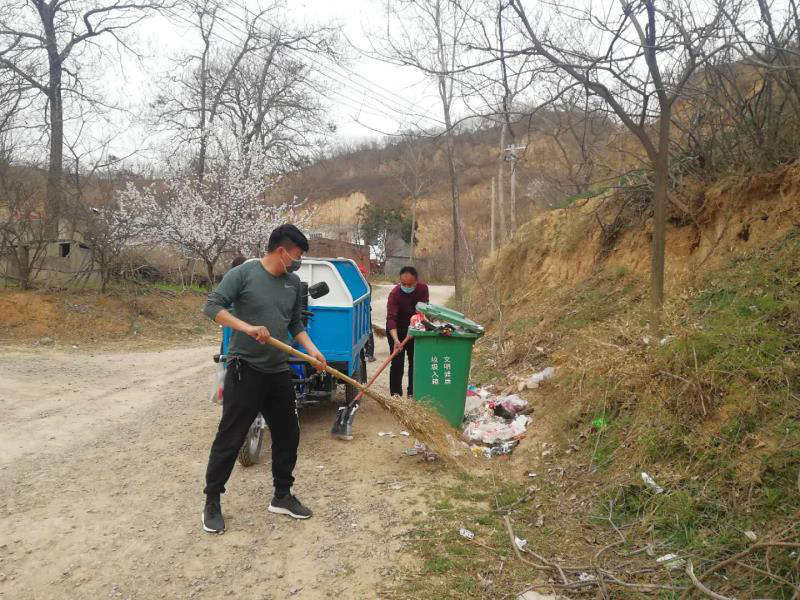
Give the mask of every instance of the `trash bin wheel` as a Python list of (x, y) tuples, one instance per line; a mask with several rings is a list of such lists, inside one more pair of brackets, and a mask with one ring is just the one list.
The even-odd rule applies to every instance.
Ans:
[[(366, 358), (362, 350), (360, 356), (357, 370), (352, 375), (353, 379), (361, 383), (366, 383), (367, 379)], [(348, 404), (356, 397), (359, 391), (358, 389), (348, 384), (345, 384), (345, 399)]]
[(264, 429), (259, 424), (258, 417), (253, 423), (248, 431), (246, 438), (239, 452), (238, 459), (240, 463), (244, 468), (252, 465), (258, 461), (262, 447), (264, 434)]

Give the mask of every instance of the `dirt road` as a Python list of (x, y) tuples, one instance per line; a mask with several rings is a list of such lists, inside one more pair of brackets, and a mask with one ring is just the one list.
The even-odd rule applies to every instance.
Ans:
[[(207, 400), (211, 385), (213, 341), (206, 339), (182, 347), (149, 352), (97, 352), (71, 347), (5, 349), (0, 374), (0, 572), (0, 599), (118, 598), (139, 600), (153, 598), (377, 598), (398, 570), (413, 564), (413, 557), (402, 553), (402, 535), (409, 529), (413, 515), (426, 514), (425, 500), (419, 494), (438, 476), (436, 469), (402, 452), (414, 442), (404, 437), (378, 437), (377, 431), (399, 431), (397, 424), (370, 402), (357, 415), (354, 442), (338, 442), (328, 435), (336, 409), (332, 406), (315, 407), (301, 413), (302, 438), (295, 491), (315, 512), (314, 518), (301, 522), (265, 512), (271, 493), (268, 449), (259, 465), (235, 468), (222, 504), (229, 531), (220, 536), (202, 533), (200, 525), (204, 468), (220, 409)], [(383, 321), (388, 288), (376, 285), (374, 322)], [(452, 291), (448, 287), (432, 287), (432, 302), (444, 302)], [(378, 360), (387, 356), (385, 339), (377, 339)], [(379, 386), (386, 389), (385, 374)]]

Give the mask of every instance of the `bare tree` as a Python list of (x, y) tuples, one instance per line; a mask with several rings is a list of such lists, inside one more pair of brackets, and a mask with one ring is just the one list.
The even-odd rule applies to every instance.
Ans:
[(18, 282), (21, 287), (29, 288), (41, 269), (47, 250), (47, 241), (44, 234), (46, 221), (39, 209), (39, 199), (41, 184), (40, 172), (34, 165), (21, 162), (17, 156), (21, 153), (15, 142), (15, 134), (20, 127), (21, 113), (26, 101), (25, 87), (13, 73), (0, 71), (0, 265), (4, 279)]
[(460, 5), (452, 0), (390, 0), (387, 4), (388, 13), (385, 46), (380, 52), (382, 59), (398, 64), (415, 68), (435, 81), (441, 105), (444, 124), (443, 140), (449, 173), (453, 235), (453, 266), (456, 302), (460, 302), (462, 298), (462, 270), (461, 245), (462, 239), (458, 171), (456, 164), (455, 120), (453, 113), (456, 90), (456, 73), (459, 69), (459, 58), (460, 42), (466, 34), (465, 29), (470, 21), (469, 14), (471, 3)]
[(651, 268), (651, 327), (658, 333), (664, 294), (665, 239), (672, 110), (683, 89), (696, 70), (721, 48), (722, 17), (729, 0), (721, 0), (710, 10), (698, 9), (688, 0), (620, 0), (618, 12), (610, 4), (603, 18), (581, 3), (549, 4), (551, 20), (546, 27), (535, 28), (520, 0), (508, 0), (530, 49), (518, 48), (516, 52), (530, 52), (546, 60), (557, 72), (601, 99), (606, 107), (639, 141), (654, 172), (652, 261)]
[(411, 264), (415, 262), (415, 244), (417, 225), (417, 214), (418, 202), (424, 190), (429, 186), (431, 179), (431, 159), (426, 153), (426, 140), (419, 139), (412, 135), (407, 135), (400, 144), (400, 154), (399, 158), (400, 168), (397, 178), (400, 184), (411, 201), (411, 233), (409, 242), (410, 248), (409, 252)]
[(41, 270), (46, 255), (48, 242), (45, 233), (45, 220), (39, 211), (40, 180), (38, 171), (30, 165), (23, 165), (12, 162), (10, 146), (4, 145), (0, 150), (0, 261), (3, 267), (3, 276), (8, 279), (17, 281), (22, 288), (29, 288)]
[(325, 84), (313, 75), (305, 54), (322, 55), (333, 58), (338, 56), (338, 40), (334, 30), (326, 27), (293, 27), (278, 21), (276, 5), (236, 22), (235, 33), (220, 27), (236, 17), (213, 0), (197, 0), (191, 5), (193, 29), (200, 41), (199, 51), (175, 59), (175, 68), (179, 70), (179, 76), (170, 76), (164, 83), (164, 90), (154, 102), (155, 117), (173, 136), (179, 147), (189, 150), (195, 161), (194, 170), (201, 180), (212, 161), (232, 159), (240, 149), (246, 156), (252, 148), (271, 159), (276, 172), (300, 166), (330, 128), (325, 119), (324, 101)]
[(557, 163), (541, 175), (564, 196), (587, 193), (596, 182), (599, 162), (615, 128), (600, 105), (600, 99), (588, 93), (582, 88), (574, 87), (562, 93), (550, 109), (540, 112), (537, 119), (531, 125), (531, 131), (545, 140), (549, 140), (556, 151), (553, 155)]
[(44, 100), (46, 120), (45, 129), (49, 147), (46, 210), (49, 235), (56, 236), (63, 199), (63, 153), (65, 110), (65, 97), (77, 101), (92, 100), (85, 95), (84, 80), (85, 62), (103, 56), (106, 52), (99, 42), (100, 38), (110, 38), (115, 41), (119, 49), (130, 50), (130, 46), (123, 37), (123, 32), (138, 23), (148, 15), (164, 6), (163, 0), (60, 0), (6, 0), (0, 11), (0, 69), (13, 73), (34, 93)]

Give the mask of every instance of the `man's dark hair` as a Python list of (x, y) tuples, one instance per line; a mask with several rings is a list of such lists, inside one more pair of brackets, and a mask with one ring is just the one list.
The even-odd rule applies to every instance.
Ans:
[(293, 224), (283, 224), (272, 231), (269, 237), (267, 251), (272, 252), (281, 246), (288, 249), (293, 246), (297, 246), (304, 252), (308, 252), (309, 248), (308, 238)]
[(240, 265), (246, 261), (246, 258), (242, 255), (238, 255), (232, 260), (230, 268), (235, 268), (235, 267)]
[(399, 274), (402, 275), (405, 273), (409, 273), (417, 279), (419, 278), (418, 273), (415, 267), (411, 266), (405, 266), (403, 267), (402, 267)]

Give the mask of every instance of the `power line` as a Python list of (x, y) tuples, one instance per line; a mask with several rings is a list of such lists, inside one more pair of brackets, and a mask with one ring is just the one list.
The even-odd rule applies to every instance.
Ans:
[[(385, 117), (397, 121), (397, 114), (389, 113), (373, 105), (366, 102), (362, 99), (353, 98), (337, 90), (328, 90), (331, 94), (339, 97), (339, 102), (343, 105), (359, 113), (365, 113), (377, 118)], [(185, 22), (195, 28), (196, 24), (184, 16), (168, 9), (164, 9), (166, 13), (174, 18), (178, 19)], [(240, 44), (229, 39), (218, 32), (212, 30), (210, 34), (227, 43), (234, 47), (238, 48)], [(321, 75), (327, 75), (320, 71), (309, 66), (309, 69), (315, 71)], [(222, 24), (231, 26), (223, 19), (217, 17)], [(240, 30), (235, 33), (242, 33)], [(351, 104), (351, 102), (356, 103), (356, 105)], [(229, 30), (228, 33), (234, 33)], [(334, 78), (337, 82), (342, 83)], [(361, 91), (357, 89), (354, 91)]]
[[(371, 89), (361, 84), (352, 83), (370, 91), (381, 97), (385, 100), (390, 100), (401, 105), (405, 104), (409, 108), (415, 111), (419, 108), (418, 105), (368, 79), (356, 72), (343, 65), (330, 61), (328, 65), (323, 65), (327, 68), (332, 68), (349, 73), (367, 83)], [(246, 18), (234, 13), (217, 3), (218, 8), (224, 11), (231, 16), (247, 24)], [(247, 14), (251, 12), (248, 7), (244, 6), (240, 0), (230, 0), (230, 3), (235, 5)], [(273, 23), (269, 25), (284, 35), (289, 35), (283, 30)], [(423, 115), (417, 115), (430, 118), (430, 109)], [(304, 52), (310, 52), (300, 47), (297, 51)], [(329, 60), (327, 56), (325, 58)]]
[[(324, 71), (316, 70), (322, 75), (331, 78), (355, 91), (371, 94), (373, 100), (384, 103), (389, 102), (394, 104), (386, 107), (391, 110), (412, 117), (424, 118), (435, 123), (437, 127), (445, 125), (441, 120), (430, 116), (430, 109), (423, 113), (418, 112), (419, 106), (371, 81), (346, 66), (331, 62), (324, 64), (319, 61), (318, 56), (303, 48), (289, 48), (298, 52), (302, 52), (306, 59)], [(250, 25), (245, 18), (217, 4), (218, 9), (241, 21), (246, 25)], [(352, 80), (341, 72), (348, 72), (374, 87), (369, 88)], [(246, 13), (250, 12), (248, 8), (235, 0), (231, 0), (231, 4), (235, 5)], [(344, 81), (331, 76), (330, 70), (336, 71), (339, 76), (344, 77)], [(270, 24), (275, 30), (285, 35), (289, 34), (270, 22)], [(330, 61), (329, 57), (325, 56), (326, 60)], [(219, 19), (227, 24), (224, 19)], [(378, 88), (381, 92), (372, 88)]]

